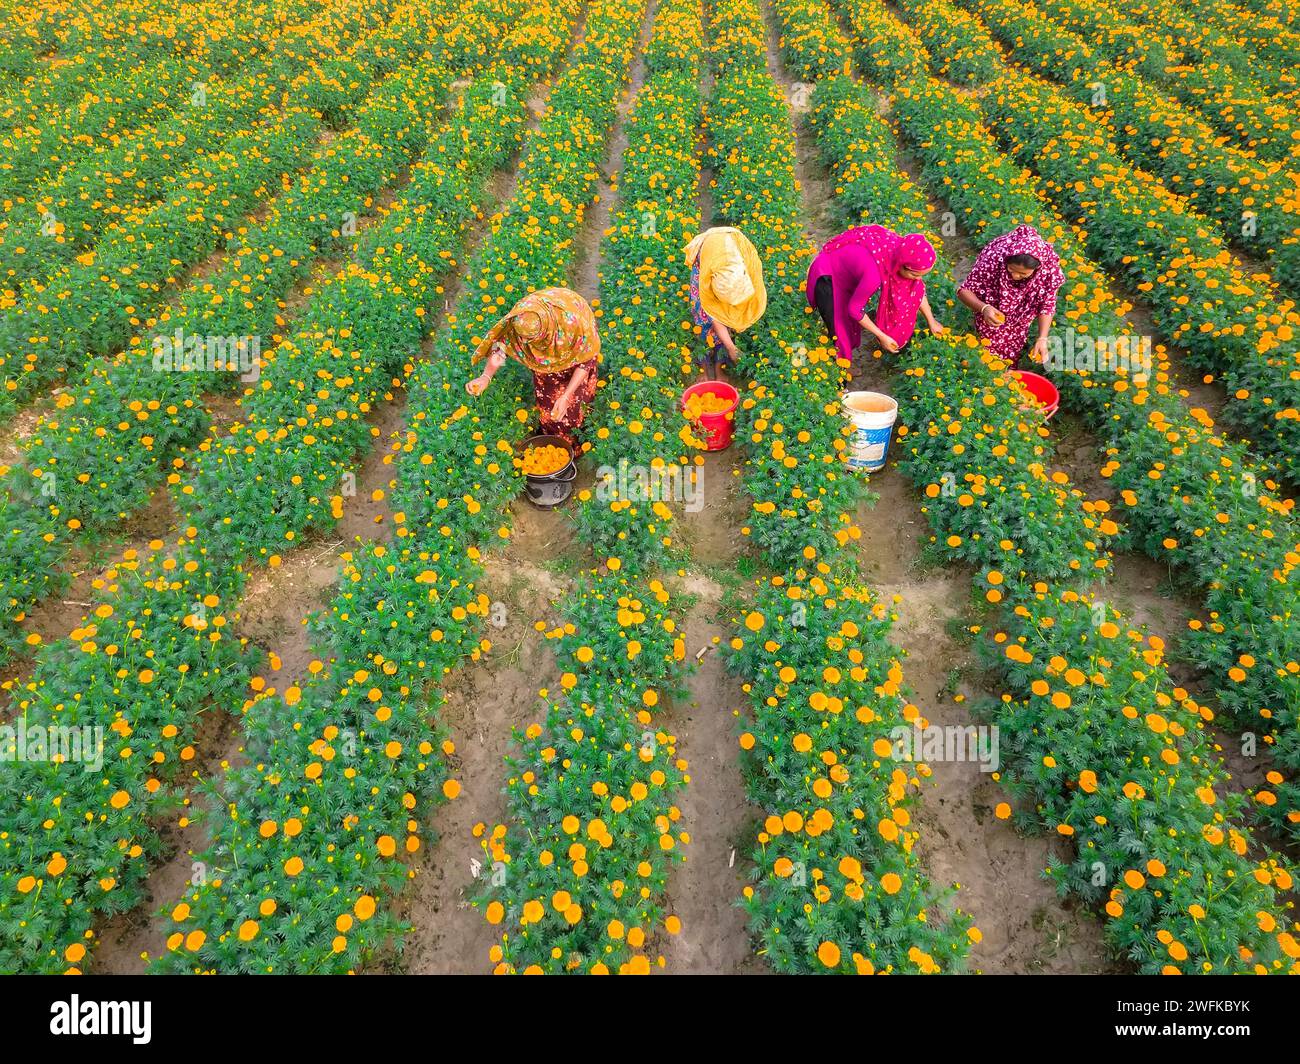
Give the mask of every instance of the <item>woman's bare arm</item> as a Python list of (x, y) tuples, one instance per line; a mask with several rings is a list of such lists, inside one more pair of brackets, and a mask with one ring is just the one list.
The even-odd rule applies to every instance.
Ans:
[(485, 361), (485, 365), (481, 375), (466, 383), (466, 391), (473, 396), (481, 395), (486, 389), (495, 375), (507, 360), (508, 356), (504, 344), (496, 343)]
[(923, 296), (920, 306), (920, 310), (922, 315), (925, 319), (931, 333), (935, 335), (942, 335), (945, 331), (943, 326), (939, 323), (935, 317), (927, 296)]
[(588, 378), (589, 374), (589, 367), (584, 364), (578, 367), (573, 374), (563, 394), (567, 398), (571, 398), (582, 386)]
[(588, 378), (590, 370), (588, 366), (582, 365), (576, 369), (562, 393), (555, 401), (552, 407), (551, 414), (552, 419), (558, 421), (564, 417), (576, 394)]
[(733, 360), (738, 357), (736, 347), (730, 330), (720, 322), (713, 320), (711, 327), (720, 342), (732, 357)]
[(958, 289), (958, 300), (975, 313), (994, 324), (1001, 324), (1005, 317), (999, 309), (991, 304), (987, 303), (971, 290), (962, 287)]
[(1049, 353), (1049, 336), (1055, 313), (1051, 311), (1045, 311), (1037, 314), (1038, 335), (1033, 347), (1032, 357), (1039, 363), (1045, 363)]

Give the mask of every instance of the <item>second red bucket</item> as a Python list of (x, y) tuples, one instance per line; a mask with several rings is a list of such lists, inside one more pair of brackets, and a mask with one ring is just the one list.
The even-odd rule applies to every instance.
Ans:
[(1060, 398), (1058, 389), (1052, 382), (1042, 375), (1030, 371), (1012, 370), (1013, 373), (1040, 404), (1045, 420), (1049, 420), (1058, 410)]
[[(683, 411), (691, 422), (698, 427), (707, 451), (720, 451), (729, 446), (733, 437), (735, 412), (739, 397), (738, 391), (732, 385), (719, 381), (706, 381), (690, 386), (683, 392), (681, 403)], [(693, 417), (691, 410), (693, 397), (697, 397), (697, 402), (711, 408), (698, 410)]]

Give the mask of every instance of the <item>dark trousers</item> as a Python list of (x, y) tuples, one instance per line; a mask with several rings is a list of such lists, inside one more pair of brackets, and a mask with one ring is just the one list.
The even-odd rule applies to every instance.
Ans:
[(834, 342), (837, 338), (835, 329), (834, 300), (832, 285), (832, 278), (828, 275), (823, 275), (817, 279), (814, 289), (814, 303), (824, 322), (827, 336)]
[[(814, 303), (824, 322), (827, 336), (835, 343), (836, 338), (832, 278), (828, 275), (822, 275), (816, 282), (814, 289)], [(903, 355), (908, 349), (911, 339), (899, 348), (898, 356)]]

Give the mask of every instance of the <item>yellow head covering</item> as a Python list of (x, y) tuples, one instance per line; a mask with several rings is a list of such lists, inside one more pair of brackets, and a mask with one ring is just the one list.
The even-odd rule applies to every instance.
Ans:
[(510, 354), (533, 372), (544, 373), (560, 372), (599, 357), (600, 346), (595, 317), (590, 306), (578, 293), (562, 288), (548, 288), (531, 293), (520, 300), (507, 315), (495, 324), (477, 348), (472, 361), (477, 362), (487, 357), (494, 343), (501, 342)]
[(732, 227), (714, 227), (695, 237), (685, 249), (687, 265), (693, 265), (699, 260), (699, 288), (701, 304), (707, 316), (740, 333), (753, 325), (766, 311), (767, 299), (761, 262), (753, 245), (739, 230)]
[(541, 314), (533, 310), (522, 310), (515, 313), (513, 319), (514, 330), (517, 337), (525, 342), (530, 344), (542, 338), (545, 333), (545, 326)]

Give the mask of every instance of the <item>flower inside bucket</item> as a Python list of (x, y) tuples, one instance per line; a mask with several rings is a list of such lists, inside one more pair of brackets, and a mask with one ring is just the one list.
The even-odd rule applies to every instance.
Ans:
[(1045, 420), (1049, 419), (1058, 411), (1060, 398), (1058, 389), (1052, 382), (1042, 375), (1028, 371), (1014, 370), (1013, 374), (1039, 404)]
[(739, 392), (729, 384), (719, 381), (707, 381), (690, 386), (682, 393), (681, 404), (685, 417), (700, 429), (705, 449), (709, 451), (723, 450), (731, 443), (734, 430), (734, 412), (739, 400)]

